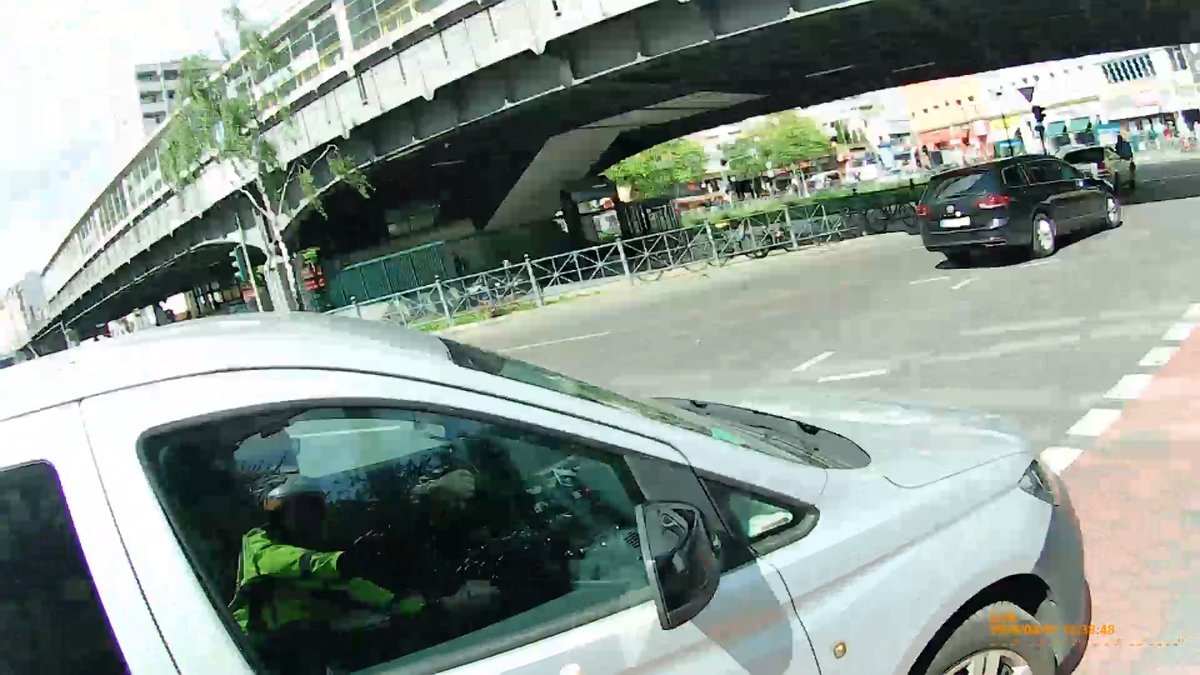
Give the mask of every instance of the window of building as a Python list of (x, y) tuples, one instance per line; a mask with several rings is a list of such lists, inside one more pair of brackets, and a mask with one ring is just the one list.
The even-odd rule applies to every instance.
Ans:
[(975, 101), (975, 97), (973, 96), (968, 96), (968, 100), (969, 102), (973, 102)]
[[(247, 651), (269, 669), (284, 672), (347, 672), (383, 664), (435, 671), (554, 634), (651, 598), (634, 513), (645, 496), (624, 454), (577, 438), (498, 421), (480, 421), (456, 414), (381, 407), (324, 406), (246, 413), (152, 435), (139, 448), (165, 510), (201, 581)], [(292, 510), (264, 511), (264, 497), (280, 484), (309, 494)], [(482, 580), (491, 585), (474, 607), (462, 606), (460, 589)], [(302, 552), (274, 571), (262, 553)], [(296, 642), (297, 625), (317, 614), (325, 619)], [(394, 629), (381, 629), (363, 617), (393, 617)], [(294, 565), (306, 565), (310, 575), (297, 580)]]
[(124, 673), (128, 671), (94, 586), (55, 470), (47, 463), (38, 463), (0, 471), (0, 632), (5, 638), (0, 655), (0, 671), (8, 673)]

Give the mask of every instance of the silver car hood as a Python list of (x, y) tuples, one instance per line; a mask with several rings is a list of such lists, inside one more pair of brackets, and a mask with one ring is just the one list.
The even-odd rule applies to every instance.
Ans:
[(710, 395), (691, 394), (688, 398), (727, 404), (799, 420), (841, 435), (860, 446), (872, 458), (868, 470), (873, 470), (900, 487), (920, 487), (1004, 457), (1023, 454), (1033, 457), (1028, 443), (1010, 423), (1000, 417), (966, 410), (928, 405), (856, 399), (803, 388), (772, 389), (768, 392), (715, 392)]

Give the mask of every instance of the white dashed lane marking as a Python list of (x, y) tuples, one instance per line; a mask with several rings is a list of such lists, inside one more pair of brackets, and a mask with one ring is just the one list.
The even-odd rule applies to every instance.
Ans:
[(1120, 381), (1105, 394), (1105, 398), (1121, 400), (1133, 400), (1139, 398), (1148, 386), (1153, 378), (1153, 374), (1147, 374), (1142, 373), (1123, 376)]
[[(1121, 410), (1101, 408), (1091, 409), (1066, 432), (1071, 436), (1098, 437), (1120, 418)], [(1137, 373), (1124, 376), (1104, 394), (1105, 398), (1129, 402), (1141, 398), (1155, 377), (1155, 373)], [(1049, 470), (1059, 474), (1082, 455), (1083, 450), (1071, 447), (1053, 446), (1045, 449), (1038, 457)], [(1184, 321), (1173, 324), (1161, 337), (1164, 342), (1183, 342), (1190, 337), (1200, 319), (1200, 303), (1192, 303), (1183, 314)], [(1141, 367), (1157, 370), (1168, 363), (1179, 350), (1179, 346), (1158, 346), (1150, 349), (1137, 364)]]
[(1139, 366), (1146, 367), (1160, 367), (1166, 364), (1174, 355), (1178, 351), (1178, 347), (1155, 347), (1148, 351), (1146, 355), (1139, 361)]
[(1078, 436), (1088, 436), (1095, 437), (1100, 435), (1120, 417), (1121, 410), (1095, 408), (1090, 410), (1067, 431), (1067, 435)]
[(976, 280), (976, 278), (972, 277), (960, 282), (951, 287), (951, 290), (959, 290), (964, 287)]
[(801, 372), (825, 360), (833, 355), (834, 351), (827, 351), (809, 359), (792, 370), (794, 372)]
[(884, 369), (879, 369), (846, 374), (828, 376), (819, 378), (818, 382), (820, 383), (860, 379), (885, 375), (890, 371)]
[(501, 351), (508, 352), (518, 351), (559, 344), (596, 338), (603, 337), (611, 334), (611, 332), (602, 332), (547, 341), (513, 347), (501, 350)]
[(1163, 336), (1162, 339), (1169, 342), (1181, 342), (1187, 339), (1195, 327), (1195, 324), (1188, 322), (1180, 322), (1171, 326)]
[(1050, 470), (1056, 474), (1060, 474), (1082, 454), (1082, 450), (1076, 448), (1055, 446), (1046, 448), (1039, 457), (1042, 463)]
[(911, 281), (909, 285), (915, 285), (928, 283), (933, 282), (949, 280), (951, 278), (948, 276), (936, 276), (938, 277), (933, 277)]

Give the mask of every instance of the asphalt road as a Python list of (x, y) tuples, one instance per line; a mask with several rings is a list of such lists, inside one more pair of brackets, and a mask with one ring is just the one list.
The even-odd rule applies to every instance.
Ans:
[(1200, 349), (1200, 326), (1189, 340), (1188, 327), (1200, 321), (1200, 198), (1179, 199), (1200, 194), (1200, 160), (1139, 166), (1139, 187), (1128, 199), (1123, 227), (1065, 241), (1055, 256), (1035, 263), (1001, 258), (960, 270), (922, 249), (919, 238), (896, 232), (731, 266), (703, 275), (690, 273), (633, 288), (621, 284), (602, 293), (454, 333), (453, 337), (623, 391), (644, 395), (723, 395), (726, 400), (781, 398), (798, 385), (872, 399), (896, 399), (972, 408), (1008, 416), (1061, 467), (1083, 521), (1096, 624), (1113, 624), (1118, 634), (1095, 642), (1079, 673), (1200, 673), (1200, 575), (1190, 569), (1200, 547), (1200, 497), (1191, 497), (1200, 469)]

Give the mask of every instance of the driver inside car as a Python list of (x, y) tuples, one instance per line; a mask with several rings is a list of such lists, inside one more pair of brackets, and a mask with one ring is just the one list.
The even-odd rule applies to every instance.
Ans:
[[(230, 605), (234, 620), (257, 648), (261, 658), (276, 666), (308, 661), (304, 655), (316, 656), (334, 624), (359, 609), (390, 615), (414, 616), (426, 609), (426, 601), (418, 595), (403, 597), (369, 580), (381, 560), (380, 536), (372, 532), (360, 537), (345, 551), (320, 551), (325, 529), (325, 494), (318, 484), (297, 475), (276, 476), (259, 492), (266, 517), (265, 526), (252, 528), (242, 538), (235, 595)], [(474, 495), (474, 476), (460, 469), (422, 486), (420, 491), (448, 502), (462, 502)], [(468, 582), (453, 595), (437, 600), (437, 604), (449, 612), (469, 611), (472, 607), (489, 601), (494, 591), (484, 582)]]

